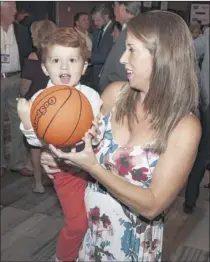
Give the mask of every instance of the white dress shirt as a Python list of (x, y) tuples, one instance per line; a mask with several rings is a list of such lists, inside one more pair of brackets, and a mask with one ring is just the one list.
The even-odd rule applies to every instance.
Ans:
[(198, 61), (199, 61), (199, 60), (204, 53), (205, 47), (205, 36), (204, 34), (200, 34), (197, 38), (193, 40), (196, 53), (196, 57)]
[(109, 26), (112, 22), (111, 20), (110, 20), (103, 29), (103, 33), (102, 38), (104, 34), (105, 33)]
[[(99, 115), (100, 115), (100, 110), (103, 103), (98, 93), (93, 89), (85, 85), (78, 84), (78, 85), (74, 87), (81, 92), (86, 96), (90, 103), (91, 104), (94, 116), (95, 117)], [(45, 143), (38, 138), (35, 133), (33, 129), (34, 128), (27, 130), (25, 129), (23, 124), (21, 121), (20, 128), (20, 129), (26, 138), (29, 144), (33, 146), (40, 147), (42, 147)], [(32, 96), (31, 100), (34, 101), (37, 96), (46, 89), (42, 89)], [(54, 86), (50, 79), (46, 88), (48, 88)], [(98, 137), (94, 144), (98, 144), (98, 139), (102, 140), (102, 137), (99, 138)], [(102, 119), (102, 114), (101, 117)]]
[(19, 51), (18, 48), (16, 39), (14, 31), (14, 26), (12, 25), (14, 24), (10, 25), (7, 32), (5, 32), (1, 25), (1, 56), (4, 55), (2, 56), (6, 55), (9, 60), (9, 62), (5, 63), (1, 61), (1, 73), (5, 73), (12, 72), (20, 71)]

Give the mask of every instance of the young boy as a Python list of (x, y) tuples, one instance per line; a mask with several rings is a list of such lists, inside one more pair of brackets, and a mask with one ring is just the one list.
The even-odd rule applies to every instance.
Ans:
[[(43, 42), (42, 56), (42, 68), (45, 74), (49, 76), (50, 80), (48, 83), (47, 88), (54, 85), (66, 85), (73, 86), (84, 94), (88, 99), (92, 107), (95, 118), (100, 112), (100, 108), (103, 102), (97, 92), (86, 86), (80, 84), (80, 79), (82, 75), (87, 67), (86, 57), (87, 49), (84, 39), (72, 28), (60, 28)], [(67, 171), (63, 171), (55, 175), (53, 181), (56, 192), (61, 204), (65, 220), (65, 225), (59, 235), (56, 251), (56, 261), (74, 261), (78, 255), (80, 245), (86, 232), (87, 226), (87, 219), (84, 201), (84, 195), (87, 184), (87, 175), (84, 171), (73, 168)], [(20, 128), (29, 143), (34, 146), (42, 146), (42, 142), (37, 138), (32, 127), (30, 119), (30, 111), (31, 103), (23, 99), (19, 99), (18, 104), (18, 113), (22, 123), (21, 124)], [(34, 95), (30, 101), (33, 101), (42, 90)]]

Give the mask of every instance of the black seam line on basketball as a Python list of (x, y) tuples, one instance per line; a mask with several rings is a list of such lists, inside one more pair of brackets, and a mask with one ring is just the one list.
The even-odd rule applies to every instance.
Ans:
[[(37, 109), (38, 106), (40, 102), (48, 96), (58, 91), (62, 90), (66, 90), (66, 88), (61, 88), (61, 89), (54, 91), (53, 91), (50, 93), (46, 95), (39, 101), (38, 102), (34, 109), (35, 110), (41, 110), (39, 109), (43, 106), (41, 106)], [(39, 122), (41, 118), (41, 116), (37, 122), (37, 129), (38, 127)]]
[[(34, 109), (35, 111), (37, 107), (40, 102), (48, 96), (52, 94), (61, 90), (66, 90), (66, 88), (64, 88), (54, 91), (52, 91), (52, 92), (44, 96), (37, 104)], [(34, 102), (36, 100), (35, 98)], [(40, 92), (40, 94), (41, 94), (41, 93)], [(38, 97), (38, 96), (37, 95), (37, 97)], [(40, 109), (40, 108), (39, 107), (39, 109)]]
[(48, 129), (50, 126), (52, 122), (59, 112), (66, 102), (71, 96), (72, 92), (71, 88), (70, 91), (70, 93), (68, 97), (67, 98), (60, 107), (57, 111), (55, 115), (53, 116), (48, 125), (46, 129), (45, 130), (44, 134), (43, 135), (43, 140), (44, 140), (46, 133), (48, 130)]
[(61, 144), (62, 145), (66, 143), (73, 135), (79, 123), (81, 115), (82, 109), (82, 102), (81, 95), (79, 91), (76, 92), (78, 93), (80, 100), (80, 111), (78, 120), (76, 125), (74, 129), (69, 137), (66, 141)]

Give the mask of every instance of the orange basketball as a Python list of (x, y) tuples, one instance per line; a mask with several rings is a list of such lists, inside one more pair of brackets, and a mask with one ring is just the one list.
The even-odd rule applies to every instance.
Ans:
[(48, 88), (41, 93), (34, 101), (32, 105), (31, 112), (31, 120), (33, 128), (38, 137), (45, 141), (48, 144), (52, 144), (60, 147), (64, 147), (73, 145), (79, 142), (81, 139), (92, 125), (93, 115), (92, 108), (86, 96), (76, 89), (72, 87), (63, 85), (59, 86), (55, 86)]

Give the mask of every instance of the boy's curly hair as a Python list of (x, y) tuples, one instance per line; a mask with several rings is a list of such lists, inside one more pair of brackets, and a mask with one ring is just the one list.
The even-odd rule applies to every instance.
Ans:
[(52, 34), (45, 38), (43, 42), (41, 47), (42, 51), (42, 62), (45, 63), (47, 58), (48, 52), (48, 51), (52, 46), (57, 45), (63, 46), (65, 47), (80, 48), (82, 56), (85, 62), (87, 59), (87, 57), (88, 51), (85, 39), (77, 33), (75, 29), (65, 27), (67, 28), (57, 28), (55, 32), (52, 33)]

